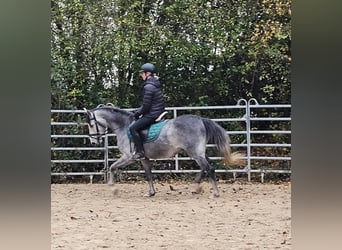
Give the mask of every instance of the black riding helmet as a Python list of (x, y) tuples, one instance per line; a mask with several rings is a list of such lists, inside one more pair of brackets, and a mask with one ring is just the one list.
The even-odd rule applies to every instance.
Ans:
[(153, 64), (149, 63), (146, 63), (142, 65), (140, 71), (141, 72), (148, 72), (155, 73), (155, 66)]

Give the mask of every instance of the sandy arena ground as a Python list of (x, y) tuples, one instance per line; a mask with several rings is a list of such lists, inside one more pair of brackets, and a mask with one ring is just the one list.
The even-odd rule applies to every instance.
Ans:
[(231, 184), (218, 182), (218, 186), (222, 196), (213, 199), (210, 194), (210, 183), (202, 182), (203, 194), (193, 194), (194, 184), (181, 182), (155, 182), (156, 197), (142, 197), (148, 190), (148, 183), (141, 183), (127, 183), (114, 185), (120, 191), (115, 194), (112, 187), (105, 184), (51, 184), (51, 249), (55, 250), (128, 249), (191, 249), (198, 250), (207, 249), (242, 250), (273, 249), (291, 249), (291, 184), (235, 183)]

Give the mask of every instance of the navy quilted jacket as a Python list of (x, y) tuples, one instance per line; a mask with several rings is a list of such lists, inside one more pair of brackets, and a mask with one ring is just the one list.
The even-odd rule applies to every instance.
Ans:
[(138, 113), (143, 115), (144, 117), (157, 118), (161, 113), (165, 111), (165, 101), (163, 95), (161, 82), (156, 78), (151, 76), (145, 81), (144, 86), (144, 91), (142, 105), (138, 110)]

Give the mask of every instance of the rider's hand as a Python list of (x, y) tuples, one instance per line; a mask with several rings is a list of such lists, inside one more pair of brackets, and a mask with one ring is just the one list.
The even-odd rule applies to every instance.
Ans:
[(134, 110), (136, 111), (133, 111), (133, 115), (136, 120), (139, 119), (140, 115), (141, 115), (139, 111), (138, 110)]

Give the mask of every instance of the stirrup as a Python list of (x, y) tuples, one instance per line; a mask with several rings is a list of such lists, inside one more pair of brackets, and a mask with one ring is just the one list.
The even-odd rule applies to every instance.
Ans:
[(169, 112), (165, 111), (159, 115), (159, 117), (154, 121), (157, 122), (158, 122), (162, 120), (163, 118), (164, 120), (164, 116)]

